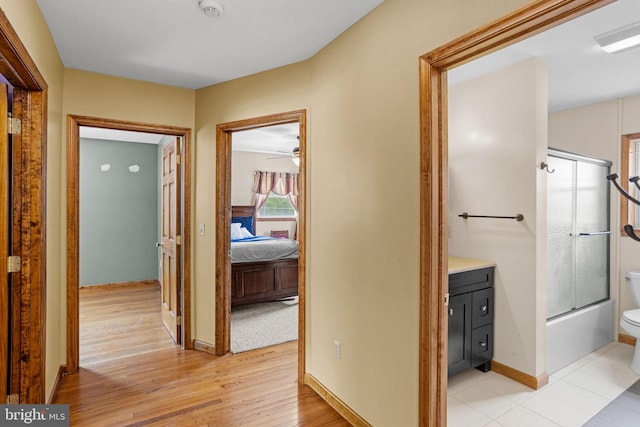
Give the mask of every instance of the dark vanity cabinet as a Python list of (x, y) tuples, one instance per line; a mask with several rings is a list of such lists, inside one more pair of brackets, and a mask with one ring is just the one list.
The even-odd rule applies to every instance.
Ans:
[(486, 372), (490, 370), (494, 344), (493, 340), (494, 298), (494, 268), (491, 267), (449, 274), (448, 339), (448, 377), (474, 367)]

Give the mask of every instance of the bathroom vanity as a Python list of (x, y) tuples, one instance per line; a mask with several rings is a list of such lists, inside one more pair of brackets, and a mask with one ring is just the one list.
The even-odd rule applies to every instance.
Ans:
[(490, 370), (494, 347), (494, 332), (493, 328), (494, 312), (494, 263), (480, 260), (450, 256), (448, 264), (449, 272), (448, 341), (448, 377), (472, 368), (477, 368), (485, 372)]

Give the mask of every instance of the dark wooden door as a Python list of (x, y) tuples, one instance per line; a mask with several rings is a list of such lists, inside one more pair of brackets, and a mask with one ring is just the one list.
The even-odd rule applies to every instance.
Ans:
[(180, 309), (180, 237), (179, 232), (180, 228), (179, 205), (180, 192), (179, 153), (178, 147), (179, 137), (162, 150), (162, 196), (161, 229), (162, 233), (161, 248), (162, 279), (161, 294), (163, 323), (176, 343), (180, 343), (181, 326)]
[(10, 369), (9, 346), (9, 341), (11, 334), (11, 330), (9, 322), (9, 291), (10, 281), (7, 266), (7, 260), (9, 255), (10, 211), (9, 190), (10, 174), (9, 155), (10, 151), (7, 125), (8, 119), (8, 86), (0, 83), (0, 197), (2, 209), (0, 216), (0, 276), (2, 280), (0, 287), (0, 326), (2, 330), (0, 341), (0, 404), (5, 404), (7, 397), (8, 391), (8, 381)]

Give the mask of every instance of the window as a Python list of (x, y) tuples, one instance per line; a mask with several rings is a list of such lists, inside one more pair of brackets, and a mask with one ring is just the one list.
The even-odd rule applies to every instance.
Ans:
[(281, 195), (271, 192), (270, 192), (264, 204), (260, 209), (258, 213), (258, 217), (263, 218), (290, 218), (296, 216), (296, 212), (287, 195)]
[[(639, 175), (640, 169), (640, 133), (635, 134), (622, 135), (622, 146), (620, 174), (620, 185), (633, 197), (640, 198), (640, 191), (635, 184), (629, 183), (629, 178)], [(640, 229), (640, 207), (621, 196), (621, 228), (626, 224), (632, 224), (635, 229)]]

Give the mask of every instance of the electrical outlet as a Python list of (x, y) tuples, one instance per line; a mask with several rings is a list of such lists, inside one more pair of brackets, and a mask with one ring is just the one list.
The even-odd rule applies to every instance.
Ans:
[(334, 357), (338, 359), (341, 359), (341, 345), (340, 341), (336, 340), (334, 340)]

